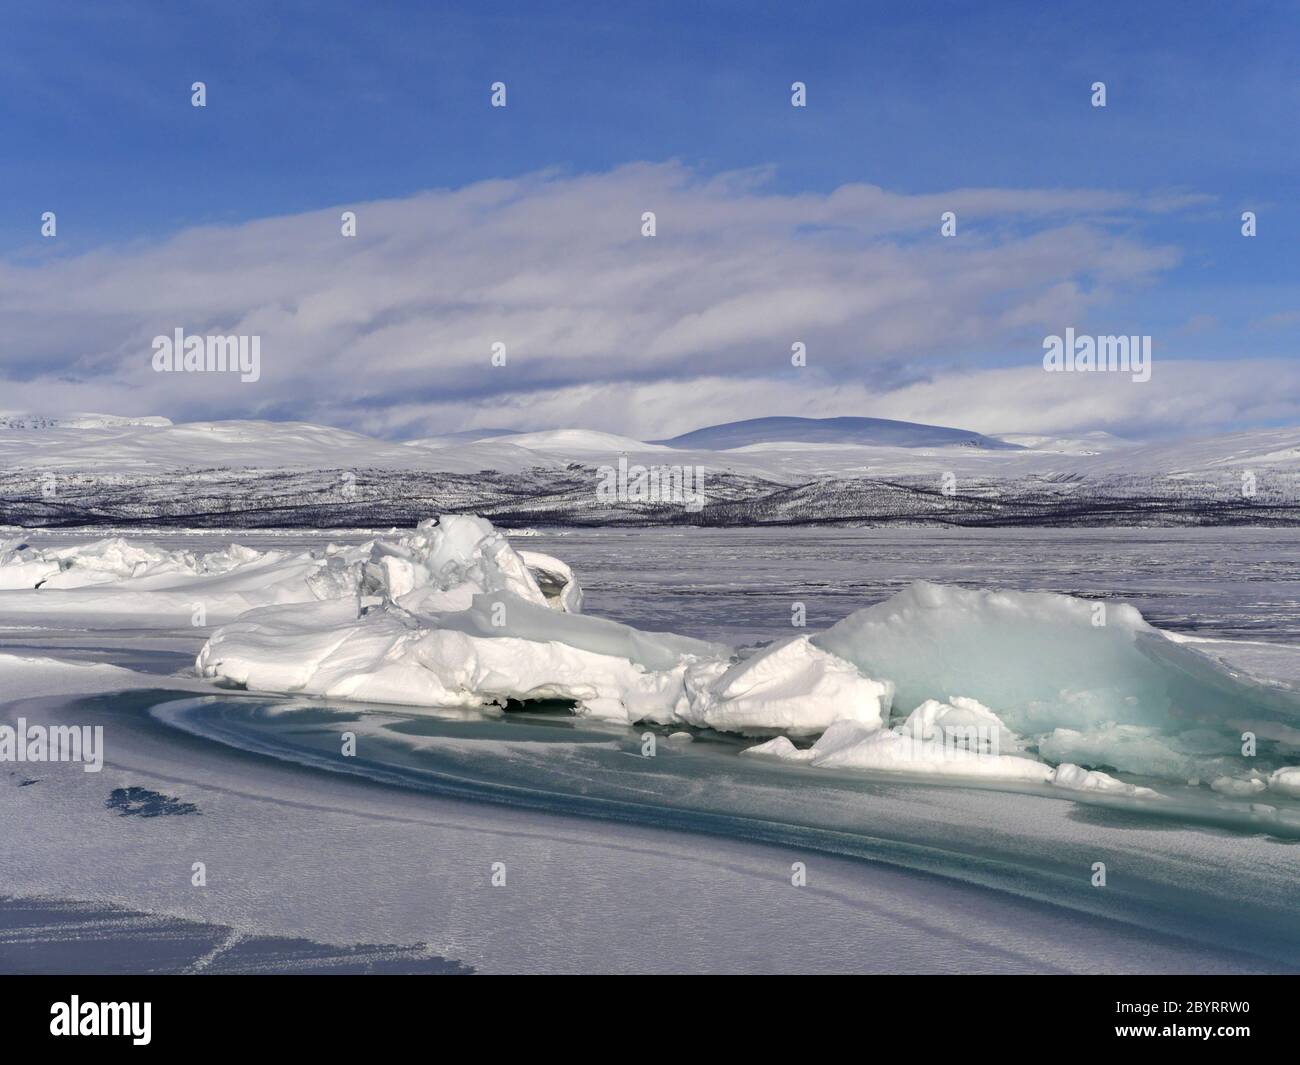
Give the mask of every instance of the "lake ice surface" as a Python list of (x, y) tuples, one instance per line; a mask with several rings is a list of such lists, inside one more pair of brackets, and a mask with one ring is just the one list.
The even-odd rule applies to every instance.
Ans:
[[(1219, 818), (1211, 804), (1189, 802), (1153, 817), (1042, 794), (807, 771), (735, 757), (743, 743), (705, 732), (689, 742), (660, 735), (655, 759), (640, 757), (640, 731), (542, 714), (452, 717), (252, 696), (193, 697), (201, 685), (179, 679), (206, 633), (166, 626), (95, 631), (0, 615), (0, 653), (119, 664), (159, 691), (69, 705), (70, 694), (24, 712), (101, 716), (108, 728), (108, 765), (101, 779), (51, 766), (43, 787), (5, 778), (4, 815), (16, 827), (0, 863), (0, 894), (84, 900), (237, 929), (236, 937), (275, 935), (333, 944), (425, 944), (434, 956), (488, 970), (542, 970), (1209, 971), (1300, 966), (1295, 914), (1300, 857), (1292, 841)], [(789, 636), (791, 603), (806, 603), (809, 629), (819, 629), (922, 578), (974, 588), (1032, 589), (1129, 600), (1156, 626), (1211, 642), (1197, 645), (1267, 679), (1298, 679), (1300, 542), (1287, 530), (642, 530), (545, 533), (516, 541), (566, 560), (582, 578), (590, 614), (736, 645)], [(113, 818), (102, 806), (113, 787), (151, 786), (199, 809), (199, 817)], [(304, 547), (345, 536), (147, 533), (141, 538), (215, 551), (233, 539), (254, 546)], [(402, 847), (398, 830), (370, 837), (360, 826), (386, 809), (415, 816), (420, 853)], [(204, 892), (189, 888), (189, 856), (209, 846), (228, 870)], [(60, 673), (52, 667), (11, 686), (0, 716), (13, 717), (16, 696), (50, 691)], [(361, 736), (365, 758), (345, 764), (336, 754), (343, 723)], [(514, 889), (485, 886), (493, 852), (514, 871)], [(83, 692), (126, 687), (118, 676), (81, 677)], [(329, 853), (287, 843), (293, 825)], [(794, 861), (808, 865), (809, 888), (789, 884)], [(81, 532), (32, 535), (37, 542), (93, 539)], [(617, 922), (638, 906), (640, 939)], [(1092, 865), (1107, 863), (1108, 886), (1092, 887)], [(588, 928), (574, 932), (573, 901), (581, 899)], [(437, 904), (421, 894), (424, 875), (437, 879)], [(701, 902), (713, 892), (733, 903), (729, 912)], [(507, 912), (513, 936), (489, 930)], [(704, 905), (711, 919), (681, 920)]]

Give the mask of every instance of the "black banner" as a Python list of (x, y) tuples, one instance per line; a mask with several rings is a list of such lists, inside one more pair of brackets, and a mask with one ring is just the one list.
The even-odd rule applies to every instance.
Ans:
[[(400, 1037), (461, 1042), (473, 1029), (481, 1032), (489, 1051), (518, 1038), (532, 1045), (541, 1032), (554, 1050), (568, 1038), (588, 1047), (587, 1038), (654, 1040), (656, 1031), (676, 1044), (684, 1026), (749, 1039), (761, 1032), (765, 1049), (806, 1047), (818, 1025), (835, 1017), (844, 994), (857, 999), (852, 1016), (898, 1046), (976, 1050), (1012, 1037), (1022, 1050), (1118, 1048), (1122, 1044), (1173, 1044), (1179, 1054), (1198, 1042), (1215, 1054), (1277, 1049), (1294, 1045), (1294, 984), (1286, 977), (860, 977), (870, 985), (837, 989), (830, 1001), (825, 987), (781, 977), (782, 989), (743, 987), (700, 989), (698, 981), (719, 982), (717, 977), (682, 978), (656, 989), (659, 1005), (636, 986), (645, 976), (619, 987), (582, 988), (583, 977), (526, 989), (484, 989), (482, 982), (428, 977), (229, 976), (192, 978), (132, 976), (0, 978), (5, 1000), (5, 1060), (24, 1061), (10, 1052), (46, 1053), (67, 1047), (95, 1053), (107, 1044), (130, 1051), (234, 1050), (283, 1046), (296, 1052), (364, 1050)], [(703, 993), (720, 997), (707, 1022), (695, 998)], [(499, 1011), (506, 1024), (484, 1024), (490, 1011)], [(772, 1012), (773, 995), (782, 1005)]]

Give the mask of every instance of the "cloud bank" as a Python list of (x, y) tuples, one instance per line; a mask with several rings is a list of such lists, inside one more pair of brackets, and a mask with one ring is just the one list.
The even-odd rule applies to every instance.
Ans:
[[(1179, 249), (1143, 239), (1143, 221), (1200, 206), (1202, 197), (1077, 190), (966, 189), (931, 195), (898, 195), (870, 185), (846, 185), (824, 194), (782, 195), (765, 169), (705, 177), (678, 163), (641, 163), (586, 176), (550, 172), (231, 226), (188, 229), (162, 242), (0, 263), (0, 408), (168, 415), (178, 420), (257, 416), (314, 421), (390, 436), (430, 435), (476, 426), (532, 428), (573, 425), (655, 437), (747, 416), (860, 414), (940, 422), (986, 431), (1066, 431), (1099, 427), (1127, 435), (1293, 418), (1300, 409), (1300, 382), (1286, 363), (1179, 362), (1172, 335), (1145, 386), (1107, 375), (1049, 375), (1041, 372), (1041, 337), (1070, 325), (1081, 328), (1178, 265)], [(261, 378), (245, 385), (235, 375), (154, 373), (150, 341), (180, 328), (188, 333), (261, 336)], [(957, 215), (957, 236), (940, 237), (940, 215)], [(342, 236), (340, 213), (356, 212), (356, 237)], [(790, 365), (793, 343), (806, 344), (808, 366)], [(643, 213), (655, 212), (656, 236), (642, 236)], [(493, 365), (493, 344), (505, 344), (505, 365)]]

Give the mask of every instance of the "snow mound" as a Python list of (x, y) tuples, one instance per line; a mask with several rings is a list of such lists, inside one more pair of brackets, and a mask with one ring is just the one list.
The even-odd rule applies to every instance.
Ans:
[(1030, 757), (990, 753), (938, 740), (920, 738), (902, 729), (866, 729), (859, 725), (846, 723), (833, 726), (814, 744), (811, 765), (820, 768), (851, 768), (885, 770), (920, 771), (937, 775), (952, 775), (1047, 782), (1052, 778), (1052, 768)]
[(857, 721), (876, 728), (888, 717), (893, 693), (891, 684), (865, 677), (849, 663), (814, 646), (806, 635), (778, 642), (727, 669), (699, 695), (683, 718), (691, 723), (737, 733), (776, 728), (797, 735), (818, 734), (839, 720)]
[(688, 671), (722, 673), (730, 649), (668, 634), (645, 633), (611, 621), (580, 616), (582, 590), (568, 565), (542, 552), (518, 551), (483, 518), (445, 515), (393, 540), (377, 540), (357, 548), (330, 549), (311, 579), (312, 601), (254, 609), (215, 632), (198, 656), (197, 671), (222, 683), (259, 690), (442, 707), (474, 707), (528, 700), (569, 700), (584, 714), (621, 720), (673, 721), (688, 702)]
[(1071, 790), (1109, 793), (1134, 798), (1151, 798), (1157, 795), (1154, 790), (1125, 783), (1106, 774), (1068, 763), (1053, 767), (1031, 757), (995, 753), (945, 742), (935, 737), (923, 738), (905, 727), (894, 729), (874, 728), (851, 720), (833, 724), (809, 749), (799, 750), (787, 737), (778, 737), (741, 753), (807, 764), (814, 768), (849, 769), (907, 773), (913, 775), (968, 778), (1032, 784), (1048, 784)]
[(973, 740), (991, 748), (1014, 747), (1018, 740), (996, 714), (975, 699), (955, 695), (948, 703), (930, 698), (914, 709), (904, 722), (903, 729), (905, 733), (918, 739), (956, 742), (963, 740), (968, 744)]
[(512, 701), (569, 700), (584, 715), (623, 721), (671, 722), (687, 700), (688, 670), (711, 665), (726, 649), (672, 635), (659, 638), (610, 621), (563, 614), (504, 592), (474, 596), (467, 610), (415, 615), (390, 602), (364, 607), (356, 600), (335, 600), (304, 607), (258, 609), (216, 632), (197, 657), (198, 672), (228, 684), (252, 689), (437, 707), (480, 707)]
[(802, 735), (820, 732), (845, 715), (854, 715), (876, 727), (888, 708), (889, 686), (860, 676), (853, 667), (812, 646), (806, 638), (789, 641), (735, 664), (732, 648), (675, 635), (645, 632), (605, 619), (563, 613), (505, 592), (475, 594), (466, 610), (412, 611), (409, 598), (377, 602), (337, 599), (309, 605), (257, 609), (216, 631), (197, 657), (198, 673), (228, 685), (258, 690), (439, 707), (480, 707), (541, 700), (568, 700), (579, 715), (626, 723), (684, 724), (738, 732), (769, 732), (777, 727)]
[[(350, 553), (342, 552), (344, 581), (357, 580), (355, 590), (368, 595), (386, 596), (413, 610), (452, 610), (468, 608), (474, 596), (485, 592), (505, 591), (542, 606), (548, 601), (521, 555), (484, 519), (466, 516), (447, 516), (439, 522), (425, 521), (413, 533), (392, 541), (377, 540), (365, 545), (368, 550), (358, 566)], [(533, 556), (550, 562), (560, 589), (573, 578), (567, 567), (548, 556)]]
[(0, 611), (13, 612), (115, 614), (191, 612), (197, 604), (212, 622), (232, 619), (252, 608), (367, 596), (393, 599), (414, 610), (465, 609), (478, 593), (501, 591), (561, 612), (580, 613), (583, 598), (580, 584), (566, 563), (538, 551), (516, 552), (505, 537), (482, 518), (449, 515), (440, 522), (426, 521), (413, 531), (346, 547), (332, 545), (310, 552), (259, 551), (235, 544), (205, 555), (116, 538), (63, 547), (37, 547), (18, 537), (0, 540)]
[(0, 589), (66, 589), (111, 584), (130, 580), (223, 575), (252, 564), (286, 557), (280, 553), (264, 553), (233, 544), (221, 551), (204, 554), (166, 550), (147, 543), (133, 543), (120, 538), (109, 538), (86, 545), (43, 549), (33, 548), (20, 539), (0, 540)]
[(448, 517), (421, 524), (414, 534), (335, 552), (310, 579), (313, 601), (254, 609), (216, 631), (197, 657), (198, 672), (223, 684), (257, 690), (440, 707), (479, 707), (540, 700), (568, 700), (578, 714), (624, 722), (676, 723), (739, 732), (786, 730), (798, 735), (818, 734), (838, 720), (856, 720), (878, 728), (889, 712), (892, 686), (863, 675), (851, 665), (800, 636), (763, 649), (741, 661), (730, 647), (664, 633), (645, 632), (608, 620), (579, 615), (582, 591), (568, 565), (545, 554), (515, 550), (488, 522), (478, 518)]
[(1283, 767), (1273, 772), (1269, 778), (1267, 785), (1268, 789), (1292, 797), (1300, 797), (1300, 767)]

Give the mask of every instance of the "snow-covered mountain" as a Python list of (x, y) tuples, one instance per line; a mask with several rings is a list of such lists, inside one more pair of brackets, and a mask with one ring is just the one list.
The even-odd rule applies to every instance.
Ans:
[(538, 451), (519, 448), (501, 438), (458, 442), (453, 446), (407, 446), (340, 429), (306, 423), (241, 420), (174, 424), (166, 419), (143, 418), (114, 420), (88, 416), (85, 421), (29, 419), (19, 426), (0, 421), (0, 468), (31, 468), (86, 473), (211, 469), (394, 469), (468, 473), (488, 470), (506, 473), (562, 464)]
[(1120, 448), (1132, 447), (1131, 443), (1107, 432), (1097, 431), (1073, 436), (1062, 437), (1040, 434), (1025, 434), (1011, 433), (997, 434), (996, 439), (1005, 443), (1040, 452), (1079, 455), (1098, 455)]
[(156, 416), (133, 417), (85, 413), (55, 417), (36, 415), (24, 412), (0, 412), (0, 429), (11, 429), (28, 430), (116, 428), (134, 426), (165, 427), (173, 424), (170, 419)]
[(508, 441), (514, 445), (547, 454), (576, 454), (583, 453), (610, 456), (615, 456), (627, 452), (661, 451), (666, 453), (672, 450), (659, 444), (640, 441), (633, 438), (609, 433), (586, 430), (567, 429), (536, 432), (511, 436)]
[(795, 417), (767, 417), (720, 424), (699, 429), (665, 440), (655, 442), (676, 448), (696, 450), (723, 450), (760, 444), (781, 443), (852, 444), (911, 448), (961, 445), (999, 449), (1014, 448), (1018, 445), (966, 430), (886, 419), (861, 417), (812, 418)]
[[(247, 526), (383, 526), (409, 523), (430, 513), (475, 512), (507, 524), (648, 524), (936, 523), (961, 525), (1288, 524), (1300, 522), (1300, 428), (1256, 430), (1200, 440), (1137, 444), (1103, 434), (1069, 437), (1009, 434), (998, 438), (956, 430), (871, 419), (764, 419), (705, 429), (661, 444), (577, 428), (525, 433), (483, 430), (399, 443), (307, 423), (244, 421), (173, 424), (166, 419), (93, 416), (53, 419), (8, 414), (0, 422), (0, 525), (144, 524)], [(635, 478), (640, 467), (686, 470), (701, 478), (707, 505), (690, 511), (668, 497), (603, 498), (598, 489), (619, 466)], [(826, 427), (831, 438), (791, 440), (779, 437)], [(881, 444), (873, 433), (906, 442)]]

